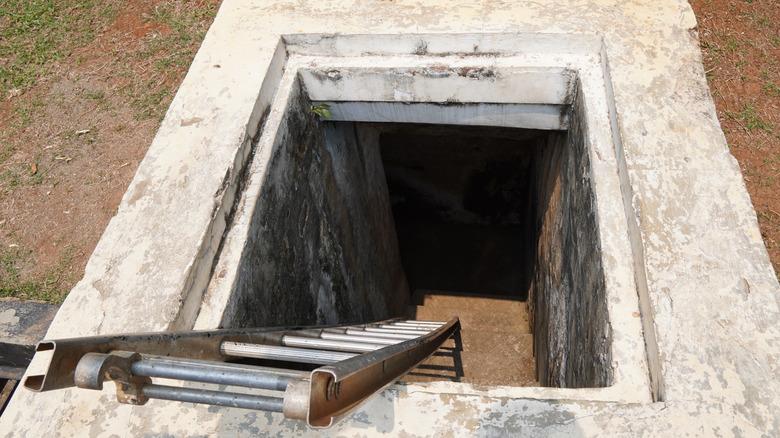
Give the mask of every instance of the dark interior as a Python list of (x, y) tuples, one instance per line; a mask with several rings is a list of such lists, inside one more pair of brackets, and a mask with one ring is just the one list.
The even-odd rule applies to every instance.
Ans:
[(531, 179), (542, 149), (552, 131), (502, 128), (407, 124), (389, 124), (380, 128), (380, 147), (403, 265), (411, 291), (426, 290), (497, 295), (526, 300), (533, 273), (536, 239), (537, 197)]

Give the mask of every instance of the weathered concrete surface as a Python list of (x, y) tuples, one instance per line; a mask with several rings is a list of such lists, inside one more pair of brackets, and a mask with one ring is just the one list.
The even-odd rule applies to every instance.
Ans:
[(44, 336), (57, 310), (57, 306), (45, 303), (7, 298), (8, 299), (0, 299), (0, 378), (19, 380), (33, 356), (35, 346)]
[[(422, 435), (544, 435), (677, 436), (681, 435), (770, 436), (780, 435), (780, 330), (778, 326), (780, 286), (769, 262), (737, 164), (730, 155), (709, 95), (697, 43), (695, 17), (685, 1), (552, 0), (530, 3), (454, 1), (421, 5), (417, 2), (341, 1), (295, 2), (238, 0), (224, 3), (127, 194), (89, 262), (85, 276), (64, 303), (47, 335), (53, 337), (192, 326), (198, 305), (203, 294), (230, 207), (237, 177), (259, 120), (272, 98), (275, 87), (260, 89), (262, 82), (275, 83), (280, 75), (280, 36), (297, 33), (425, 33), (500, 32), (533, 34), (586, 34), (603, 38), (614, 107), (597, 109), (613, 115), (618, 127), (615, 149), (630, 221), (636, 224), (631, 255), (638, 260), (637, 288), (644, 293), (661, 360), (657, 368), (663, 384), (662, 403), (623, 403), (506, 397), (502, 389), (479, 395), (439, 391), (434, 387), (396, 387), (366, 404), (357, 414), (327, 433), (331, 435), (407, 434)], [(111, 392), (63, 391), (40, 395), (19, 391), (0, 420), (0, 431), (13, 436), (205, 435), (307, 434), (305, 427), (270, 414), (153, 402), (147, 407), (117, 406)], [(614, 165), (599, 147), (591, 158), (595, 173), (614, 171)], [(609, 232), (615, 217), (600, 218), (603, 233)], [(621, 203), (622, 199), (596, 199), (599, 206)]]
[(534, 175), (531, 180), (536, 187), (532, 192), (537, 206), (535, 230), (538, 235), (534, 277), (529, 299), (535, 340), (534, 348), (540, 382), (545, 386), (578, 387), (592, 387), (607, 386), (612, 382), (611, 357), (611, 329), (607, 306), (597, 218), (595, 193), (587, 143), (587, 125), (584, 115), (585, 108), (581, 93), (576, 96), (572, 109), (570, 128), (564, 137), (553, 136), (534, 162)]
[(45, 303), (7, 298), (8, 299), (0, 299), (0, 343), (12, 343), (26, 345), (34, 345), (42, 339), (57, 310), (57, 306)]

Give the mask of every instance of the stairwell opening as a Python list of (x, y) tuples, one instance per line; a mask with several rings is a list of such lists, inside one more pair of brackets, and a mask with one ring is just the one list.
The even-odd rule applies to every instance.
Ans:
[(451, 125), (373, 124), (358, 129), (376, 129), (393, 214), (401, 261), (411, 293), (409, 317), (425, 320), (445, 320), (458, 315), (462, 329), (459, 345), (451, 344), (451, 349), (431, 358), (407, 376), (406, 381), (452, 380), (487, 385), (536, 386), (535, 360), (526, 302), (534, 273), (534, 259), (540, 213), (551, 191), (537, 187), (533, 182), (544, 178), (544, 149), (560, 149), (564, 132), (558, 131)]
[[(380, 106), (358, 102), (332, 117), (322, 117), (301, 84), (294, 86), (272, 144), (258, 148), (245, 192), (256, 196), (242, 206), (235, 221), (247, 224), (221, 324), (226, 327), (244, 327), (358, 323), (405, 315), (423, 319), (442, 319), (457, 314), (463, 323), (462, 338), (407, 377), (407, 381), (450, 380), (490, 386), (606, 387), (612, 383), (611, 339), (590, 160), (584, 104), (575, 89), (568, 105), (555, 105), (543, 115), (558, 114), (555, 124), (563, 129), (530, 129), (486, 122), (458, 123), (462, 114), (470, 117), (481, 112), (480, 105), (384, 103)], [(441, 110), (447, 123), (409, 123), (408, 118)], [(492, 114), (527, 114), (529, 106), (505, 104), (491, 106)], [(389, 109), (396, 119), (385, 122), (370, 111)], [(218, 266), (214, 282), (225, 276)], [(529, 110), (540, 115), (539, 104)]]

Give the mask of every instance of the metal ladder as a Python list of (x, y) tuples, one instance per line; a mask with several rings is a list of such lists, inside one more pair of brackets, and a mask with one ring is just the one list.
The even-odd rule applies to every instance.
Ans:
[[(74, 387), (102, 390), (104, 380), (115, 381), (118, 402), (142, 406), (151, 398), (277, 412), (281, 412), (288, 418), (306, 421), (311, 427), (329, 427), (338, 418), (345, 415), (367, 398), (397, 380), (431, 355), (449, 338), (458, 335), (460, 326), (457, 318), (444, 322), (407, 320), (397, 318), (363, 325), (239, 329), (118, 335), (41, 341), (37, 347), (37, 352), (50, 351), (51, 357), (47, 371), (42, 375), (29, 375), (23, 384), (26, 388), (38, 392)], [(151, 378), (159, 378), (248, 388), (265, 394), (236, 392), (157, 384)], [(269, 366), (232, 363), (246, 358), (264, 360)], [(293, 363), (322, 365), (309, 372), (294, 369)]]

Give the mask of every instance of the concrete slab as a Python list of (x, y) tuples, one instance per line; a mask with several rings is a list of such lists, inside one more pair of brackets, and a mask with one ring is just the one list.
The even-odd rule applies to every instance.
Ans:
[[(441, 387), (396, 386), (364, 405), (359, 412), (327, 431), (326, 435), (351, 436), (385, 434), (515, 436), (565, 435), (671, 435), (780, 436), (780, 326), (780, 286), (770, 263), (737, 164), (728, 151), (706, 83), (697, 42), (695, 17), (685, 1), (552, 0), (530, 3), (454, 1), (421, 4), (410, 1), (328, 1), (309, 2), (236, 0), (223, 4), (126, 195), (91, 258), (84, 277), (65, 301), (48, 333), (49, 339), (94, 334), (192, 327), (213, 297), (208, 287), (251, 148), (262, 119), (273, 120), (271, 104), (288, 58), (305, 41), (322, 52), (361, 57), (378, 51), (403, 57), (480, 55), (499, 63), (496, 51), (521, 53), (563, 40), (575, 55), (585, 46), (598, 48), (604, 81), (615, 105), (597, 109), (608, 116), (615, 166), (592, 160), (622, 197), (598, 200), (604, 207), (619, 206), (625, 215), (599, 219), (628, 227), (615, 247), (633, 262), (633, 276), (626, 281), (611, 278), (615, 287), (637, 292), (647, 356), (655, 402), (595, 401), (576, 394), (593, 390), (562, 389), (554, 400), (543, 387), (518, 398), (502, 387), (478, 393)], [(272, 414), (152, 401), (146, 408), (117, 405), (111, 392), (65, 391), (39, 394), (18, 390), (0, 421), (0, 429), (6, 436), (212, 435), (311, 434), (304, 426)], [(451, 50), (463, 33), (494, 33), (475, 46)], [(371, 50), (355, 41), (373, 33)]]
[(57, 306), (45, 303), (7, 298), (0, 300), (0, 379), (9, 379), (16, 380), (20, 379), (33, 356), (35, 346), (44, 336), (57, 310)]

